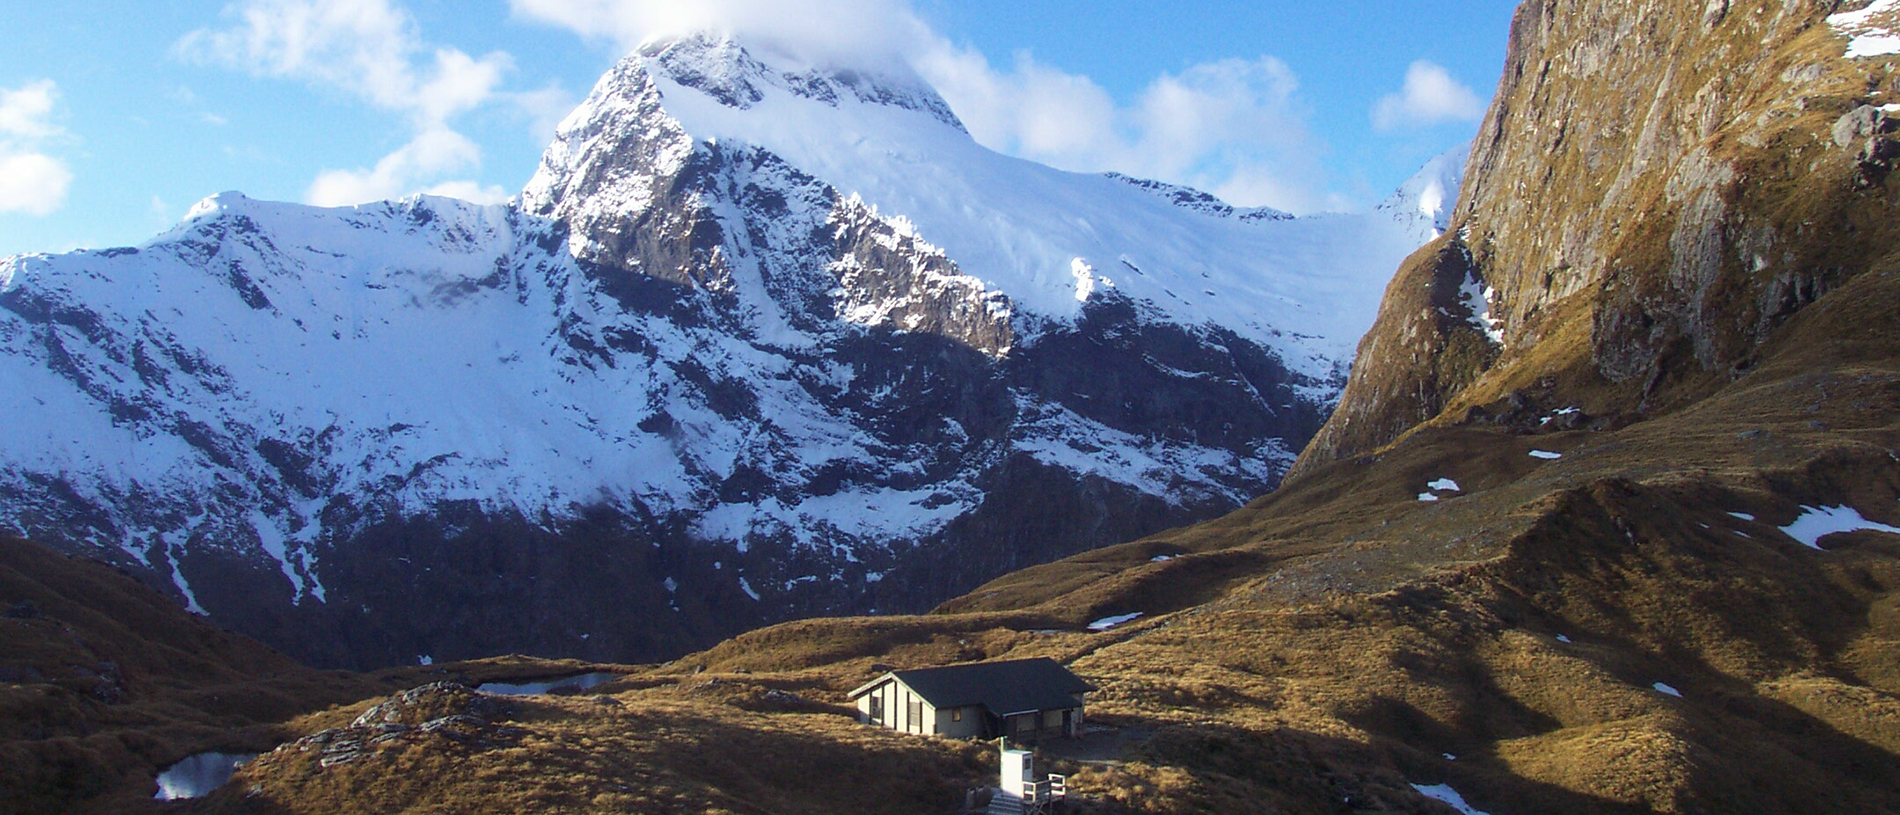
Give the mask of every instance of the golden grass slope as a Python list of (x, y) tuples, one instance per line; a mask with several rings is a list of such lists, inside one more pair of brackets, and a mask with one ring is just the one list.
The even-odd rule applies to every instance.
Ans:
[[(294, 749), (250, 768), (203, 808), (219, 812), (953, 812), (993, 770), (989, 746), (885, 733), (853, 723), (845, 692), (881, 670), (983, 659), (1053, 656), (1095, 684), (1090, 720), (1113, 728), (1105, 761), (1048, 755), (1050, 766), (1070, 774), (1076, 812), (1234, 813), (1448, 812), (1413, 786), (1447, 784), (1488, 813), (1900, 813), (1900, 536), (1871, 531), (1834, 535), (1813, 550), (1780, 531), (1812, 506), (1853, 506), (1871, 520), (1900, 527), (1900, 334), (1891, 330), (1900, 271), (1860, 276), (1799, 314), (1765, 351), (1763, 364), (1701, 403), (1619, 430), (1519, 433), (1493, 426), (1425, 428), (1365, 459), (1333, 464), (1230, 517), (1010, 575), (923, 617), (810, 620), (763, 629), (666, 665), (635, 669), (599, 696), (526, 700), (502, 725), (523, 730), (518, 739), (477, 753), (445, 742), (391, 741), (385, 753), (338, 770)], [(349, 721), (362, 703), (294, 724), (304, 734)], [(1091, 619), (1138, 611), (1144, 616), (1104, 633), (1085, 630)], [(1418, 500), (1441, 477), (1462, 487)]]
[[(1900, 536), (1871, 530), (1831, 536), (1812, 549), (1781, 531), (1813, 507), (1851, 507), (1873, 522), (1900, 527), (1900, 264), (1887, 174), (1834, 142), (1829, 125), (1861, 105), (1900, 101), (1890, 62), (1841, 63), (1842, 38), (1817, 24), (1836, 4), (1804, 0), (1537, 0), (1521, 8), (1506, 86), (1477, 153), (1469, 262), (1500, 287), (1510, 346), (1494, 358), (1448, 322), (1381, 319), (1399, 363), (1353, 381), (1334, 436), (1301, 461), (1301, 477), (1229, 517), (1005, 576), (924, 616), (803, 621), (756, 631), (666, 665), (642, 667), (591, 695), (520, 700), (503, 710), (453, 687), (430, 690), (397, 729), (353, 722), (390, 691), (431, 681), (582, 671), (516, 659), (363, 677), (243, 670), (245, 646), (153, 626), (117, 631), (112, 619), (176, 619), (134, 603), (95, 619), (79, 603), (46, 612), (62, 625), (7, 629), (39, 672), (8, 683), (7, 787), (27, 791), (22, 811), (150, 806), (149, 772), (190, 749), (286, 743), (213, 797), (180, 809), (220, 812), (955, 812), (990, 772), (990, 747), (861, 728), (845, 706), (848, 689), (884, 670), (984, 659), (1053, 656), (1096, 685), (1089, 717), (1114, 729), (1090, 756), (1050, 758), (1071, 776), (1079, 813), (1448, 813), (1417, 787), (1445, 784), (1491, 813), (1900, 813)], [(1422, 287), (1400, 304), (1416, 312), (1451, 305), (1464, 255), (1437, 245), (1399, 277)], [(93, 697), (102, 657), (124, 664), (126, 702)], [(210, 659), (168, 686), (156, 643)], [(1089, 621), (1139, 612), (1140, 618), (1102, 633)], [(1385, 404), (1401, 421), (1366, 423)], [(1411, 402), (1390, 395), (1430, 385)]]
[(151, 809), (157, 769), (201, 750), (266, 748), (285, 736), (274, 724), (309, 708), (390, 689), (367, 677), (312, 671), (246, 637), (225, 632), (176, 608), (172, 601), (108, 566), (65, 556), (15, 538), (0, 536), (0, 607), (11, 612), (0, 623), (0, 813), (55, 812), (134, 812)]
[[(1891, 330), (1900, 272), (1878, 271), (1858, 277), (1799, 314), (1765, 351), (1763, 364), (1698, 404), (1618, 430), (1523, 433), (1491, 425), (1425, 428), (1370, 456), (1330, 465), (1231, 517), (1008, 576), (925, 617), (811, 620), (756, 631), (665, 666), (616, 666), (628, 677), (580, 696), (518, 700), (446, 736), (411, 725), (349, 762), (325, 767), (319, 734), (347, 726), (391, 690), (439, 679), (479, 680), (577, 672), (591, 666), (510, 659), (360, 678), (304, 673), (249, 680), (253, 693), (277, 703), (223, 722), (196, 708), (115, 721), (152, 706), (75, 703), (92, 735), (11, 740), (5, 748), (60, 767), (56, 744), (146, 744), (167, 733), (163, 749), (119, 747), (121, 792), (87, 800), (92, 812), (150, 809), (149, 773), (190, 749), (285, 745), (211, 798), (174, 809), (219, 812), (955, 812), (992, 771), (989, 746), (885, 733), (855, 724), (844, 693), (881, 670), (981, 659), (1050, 655), (1096, 684), (1090, 720), (1116, 728), (1104, 763), (1050, 756), (1054, 768), (1071, 772), (1078, 812), (1446, 812), (1412, 785), (1447, 784), (1487, 813), (1862, 813), (1900, 811), (1900, 537), (1876, 531), (1835, 535), (1812, 550), (1779, 531), (1811, 506), (1852, 505), (1872, 521), (1900, 524), (1900, 335)], [(460, 690), (411, 718), (448, 716), (473, 697)], [(1145, 616), (1103, 633), (1085, 631), (1091, 619), (1139, 611)], [(1433, 503), (1417, 499), (1442, 477), (1460, 484)], [(123, 653), (138, 654), (161, 631), (129, 635)], [(309, 696), (286, 703), (282, 682), (302, 683)]]

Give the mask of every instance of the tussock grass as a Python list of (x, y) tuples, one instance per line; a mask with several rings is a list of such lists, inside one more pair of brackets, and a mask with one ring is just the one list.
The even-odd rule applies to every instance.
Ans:
[(240, 770), (235, 781), (198, 807), (209, 813), (631, 812), (652, 813), (889, 813), (954, 812), (994, 764), (994, 748), (978, 743), (907, 737), (863, 727), (839, 712), (766, 712), (745, 709), (715, 682), (710, 695), (674, 688), (583, 698), (543, 697), (521, 700), (507, 724), (523, 732), (513, 743), (492, 749), (470, 749), (440, 741), (394, 742), (351, 763), (322, 768), (315, 754), (284, 748)]

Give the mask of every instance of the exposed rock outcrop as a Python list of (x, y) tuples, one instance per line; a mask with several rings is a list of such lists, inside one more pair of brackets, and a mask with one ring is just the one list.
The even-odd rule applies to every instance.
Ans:
[[(1846, 36), (1827, 20), (1841, 4), (1817, 0), (1770, 2), (1538, 0), (1517, 9), (1503, 80), (1475, 144), (1450, 235), (1412, 258), (1391, 286), (1336, 414), (1295, 470), (1376, 450), (1419, 423), (1494, 416), (1513, 397), (1546, 412), (1575, 407), (1607, 424), (1626, 423), (1681, 406), (1750, 370), (1762, 345), (1795, 313), (1849, 278), (1881, 266), (1899, 238), (1887, 170), (1897, 152), (1883, 106), (1900, 101), (1890, 59), (1848, 57)], [(1463, 276), (1481, 282), (1500, 331), (1489, 349), (1477, 352), (1478, 328), (1435, 315), (1420, 287), (1442, 290)]]

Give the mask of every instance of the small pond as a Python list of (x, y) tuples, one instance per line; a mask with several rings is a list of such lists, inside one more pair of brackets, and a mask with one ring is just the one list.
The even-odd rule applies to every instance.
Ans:
[(621, 674), (606, 672), (595, 672), (551, 680), (545, 680), (521, 683), (490, 682), (479, 685), (476, 689), (481, 692), (505, 695), (540, 695), (558, 691), (577, 691), (586, 690), (622, 678)]
[(197, 798), (208, 794), (229, 780), (236, 768), (256, 757), (256, 753), (205, 752), (182, 760), (165, 769), (157, 778), (159, 789), (154, 798), (160, 800), (175, 800)]

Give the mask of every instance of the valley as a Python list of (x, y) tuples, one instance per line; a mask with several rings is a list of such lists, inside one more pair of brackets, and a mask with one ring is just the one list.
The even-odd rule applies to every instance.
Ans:
[[(373, 671), (316, 670), (239, 633), (188, 612), (171, 590), (207, 601), (210, 580), (152, 581), (156, 548), (66, 547), (102, 562), (0, 540), (3, 625), (8, 812), (964, 812), (996, 774), (996, 746), (862, 726), (849, 693), (885, 671), (1048, 656), (1088, 682), (1089, 751), (1043, 746), (1077, 813), (1863, 813), (1900, 811), (1900, 254), (1889, 108), (1900, 103), (1900, 14), (1891, 3), (1533, 0), (1518, 7), (1504, 79), (1470, 152), (1455, 205), (1423, 222), (1405, 201), (1351, 226), (1412, 244), (1379, 273), (1384, 295), (1349, 338), (1287, 310), (1271, 325), (1223, 317), (1232, 302), (1285, 303), (1239, 275), (1218, 306), (1181, 306), (1191, 260), (1056, 263), (1063, 275), (1005, 282), (969, 272), (988, 244), (932, 229), (931, 200), (913, 199), (901, 221), (787, 168), (824, 164), (823, 140), (758, 129), (748, 110), (898, 102), (905, 122), (947, 139), (951, 115), (915, 87), (854, 85), (773, 69), (718, 39), (660, 46), (619, 66), (568, 124), (518, 211), (423, 200), (391, 205), (369, 228), (439, 244), (449, 235), (511, 236), (498, 267), (486, 249), (444, 296), (567, 306), (527, 332), (586, 393), (617, 397), (612, 370), (697, 388), (642, 431), (663, 462), (707, 466), (692, 440), (751, 427), (769, 436), (705, 486), (693, 514), (582, 514), (551, 524), (519, 506), (500, 523), (465, 461), (440, 463), (461, 502), (429, 519), (363, 526), (333, 503), (304, 547), (255, 569), (296, 586), (296, 602), (244, 613), (294, 614), (369, 597), (367, 551), (498, 575), (415, 594), (451, 616), (410, 628), (322, 622), (307, 642), (373, 643)], [(914, 547), (833, 546), (799, 537), (850, 531), (794, 514), (728, 539), (708, 533), (735, 507), (926, 492), (945, 495), (877, 520), (933, 525)], [(1233, 237), (1232, 256), (1348, 226), (1217, 207), (1189, 192), (1089, 176), (1060, 183), (1138, 195), (1119, 215), (1143, 219), (1201, 206), (1180, 228)], [(206, 797), (154, 801), (159, 770), (211, 750), (261, 754)], [(537, 573), (568, 587), (590, 578), (626, 608), (613, 637), (581, 638), (590, 595), (511, 583)], [(189, 230), (282, 235), (250, 202), (223, 199)], [(839, 460), (827, 481), (793, 464), (816, 439), (889, 455), (905, 467)], [(425, 631), (483, 629), (527, 597), (535, 626), (434, 648)], [(478, 692), (478, 685), (593, 674), (601, 685), (532, 697)], [(671, 127), (625, 128), (695, 76), (705, 82)], [(70, 497), (57, 513), (36, 504), (34, 536), (105, 512)], [(376, 493), (386, 509), (443, 487), (423, 470)], [(829, 401), (851, 405), (849, 429), (801, 436)], [(781, 610), (730, 616), (726, 602), (805, 593)], [(922, 403), (883, 404), (855, 389), (875, 377)], [(89, 321), (47, 309), (42, 323), (84, 334)], [(719, 214), (748, 200), (775, 215), (738, 221)], [(944, 516), (968, 487), (984, 495), (970, 515)], [(830, 365), (852, 366), (852, 388), (817, 382)], [(641, 621), (696, 614), (696, 627), (656, 629)], [(629, 132), (674, 146), (629, 148), (608, 137)], [(393, 444), (374, 453), (403, 468), (417, 451)], [(90, 258), (75, 280), (121, 268)], [(1, 285), (19, 315), (26, 282)], [(809, 253), (778, 266), (764, 246)], [(686, 133), (728, 132), (714, 150)], [(883, 526), (864, 540), (907, 540)]]

